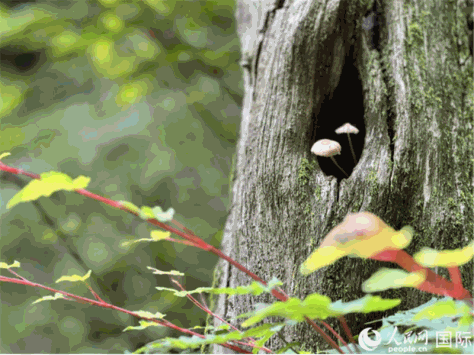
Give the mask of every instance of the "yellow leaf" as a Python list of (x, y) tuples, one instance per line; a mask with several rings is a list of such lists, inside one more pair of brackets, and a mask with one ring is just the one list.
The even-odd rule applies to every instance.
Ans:
[(89, 278), (91, 274), (91, 270), (89, 270), (87, 274), (83, 276), (82, 277), (78, 275), (64, 276), (63, 276), (55, 282), (58, 283), (63, 281), (78, 282), (76, 281), (84, 282)]
[(327, 247), (320, 248), (314, 251), (308, 258), (300, 267), (300, 272), (305, 275), (323, 267), (331, 264), (340, 258), (348, 254), (347, 252), (338, 248), (334, 246), (325, 246)]
[(159, 312), (157, 312), (154, 314), (150, 312), (146, 311), (136, 311), (138, 312), (133, 312), (140, 317), (144, 318), (153, 319), (160, 319), (164, 318), (165, 315)]
[(402, 270), (383, 268), (375, 273), (367, 280), (362, 284), (362, 290), (367, 293), (374, 292), (379, 292), (385, 290), (406, 287), (417, 287), (425, 281), (426, 277), (426, 273), (422, 270), (412, 273), (408, 273)]
[(368, 212), (362, 212), (360, 213), (356, 213), (348, 214), (342, 222), (330, 231), (321, 244), (320, 247), (339, 244), (345, 244), (354, 240), (364, 240), (376, 236), (383, 231), (394, 233), (396, 231), (388, 226), (379, 218), (373, 214)]
[(378, 217), (370, 212), (361, 212), (347, 215), (343, 222), (331, 230), (322, 243), (320, 247), (331, 245), (347, 252), (363, 258), (368, 258), (383, 251), (391, 249), (403, 249), (410, 243), (413, 233), (413, 229), (407, 227), (398, 232), (389, 226)]
[(414, 259), (420, 264), (427, 267), (441, 266), (442, 267), (453, 267), (462, 265), (468, 262), (473, 259), (474, 253), (474, 242), (462, 249), (450, 250), (439, 251), (432, 249), (428, 248), (424, 248), (419, 252), (414, 255)]
[(15, 260), (13, 264), (8, 265), (7, 263), (1, 262), (0, 263), (0, 269), (8, 269), (14, 267), (20, 267), (20, 263), (19, 262)]
[(11, 155), (11, 153), (7, 152), (3, 153), (1, 153), (0, 156), (0, 160), (5, 157)]
[(153, 230), (151, 233), (151, 238), (155, 241), (164, 240), (169, 238), (171, 234), (170, 232), (161, 231), (157, 230)]
[(320, 268), (331, 264), (338, 259), (344, 256), (349, 255), (364, 258), (369, 258), (386, 250), (403, 249), (410, 243), (414, 233), (412, 227), (406, 227), (397, 232), (375, 215), (369, 212), (361, 212), (347, 215), (343, 221), (329, 232), (317, 250), (305, 261), (300, 270), (303, 274), (307, 274)]
[(40, 302), (45, 301), (52, 300), (63, 299), (65, 298), (63, 294), (59, 293), (55, 293), (55, 295), (53, 296), (45, 296), (33, 302), (32, 305)]
[(185, 274), (176, 270), (164, 271), (159, 270), (148, 266), (147, 268), (153, 271), (153, 274), (164, 275), (181, 276), (185, 276)]

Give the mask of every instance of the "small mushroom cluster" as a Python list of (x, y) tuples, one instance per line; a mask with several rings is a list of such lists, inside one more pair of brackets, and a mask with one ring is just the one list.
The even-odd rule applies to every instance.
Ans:
[[(346, 177), (350, 177), (337, 163), (333, 156), (340, 154), (341, 150), (341, 145), (337, 142), (332, 140), (326, 139), (322, 139), (315, 142), (310, 151), (318, 156), (329, 157), (337, 167), (343, 172)], [(356, 134), (360, 131), (354, 126), (349, 123), (346, 123), (334, 131), (338, 134), (346, 133), (348, 138), (350, 147), (355, 164), (357, 164), (356, 156), (351, 141), (350, 134)]]

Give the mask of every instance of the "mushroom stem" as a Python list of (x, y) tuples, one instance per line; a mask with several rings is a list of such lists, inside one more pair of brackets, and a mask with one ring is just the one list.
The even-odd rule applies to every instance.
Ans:
[(347, 133), (347, 136), (348, 138), (351, 151), (355, 165), (357, 165), (357, 161), (356, 157), (352, 144), (351, 139), (349, 133)]
[(345, 174), (348, 179), (349, 177), (349, 175), (339, 166), (334, 158), (335, 157), (330, 156), (330, 157), (336, 166)]

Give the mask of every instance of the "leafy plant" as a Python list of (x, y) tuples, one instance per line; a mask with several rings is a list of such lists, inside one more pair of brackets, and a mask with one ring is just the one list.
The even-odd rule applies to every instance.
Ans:
[[(140, 206), (160, 206), (167, 212), (181, 201), (179, 220), (191, 228), (209, 243), (215, 246), (226, 214), (229, 159), (235, 149), (242, 94), (239, 41), (233, 19), (235, 1), (221, 0), (103, 0), (19, 1), (0, 2), (0, 151), (11, 151), (10, 161), (16, 167), (37, 172), (56, 170), (76, 178), (89, 169), (88, 176), (105, 190), (89, 189), (115, 200), (129, 200)], [(51, 198), (47, 197), (6, 210), (6, 202), (29, 181), (14, 178), (3, 182), (0, 194), (1, 242), (2, 259), (10, 264), (15, 260), (21, 261), (23, 277), (45, 284), (49, 281), (37, 277), (37, 271), (46, 279), (58, 279), (57, 273), (82, 275), (91, 269), (93, 273), (89, 281), (101, 297), (123, 307), (152, 310), (158, 305), (184, 327), (203, 322), (201, 311), (188, 315), (181, 311), (187, 300), (160, 298), (154, 288), (157, 278), (162, 286), (172, 287), (167, 278), (139, 272), (132, 264), (140, 263), (155, 266), (150, 260), (180, 269), (191, 268), (182, 282), (189, 289), (210, 285), (215, 257), (206, 257), (205, 252), (180, 245), (138, 245), (134, 239), (150, 238), (150, 226), (131, 215), (122, 220), (122, 211), (109, 209), (110, 214), (95, 210), (105, 208), (78, 194), (53, 193)], [(31, 306), (35, 293), (14, 294), (22, 286), (2, 283), (4, 294), (0, 303), (1, 323), (0, 348), (7, 352), (83, 352), (114, 351), (139, 347), (152, 340), (175, 333), (164, 327), (148, 329), (136, 336), (121, 332), (118, 324), (134, 322), (133, 317), (103, 310), (106, 316), (99, 316), (94, 309), (75, 308), (70, 312), (56, 312), (54, 303), (44, 302)], [(79, 295), (81, 286), (76, 283), (62, 283), (60, 288)], [(126, 254), (120, 244), (123, 239), (131, 241)], [(115, 227), (125, 222), (133, 231)], [(41, 312), (51, 312), (53, 317), (38, 317)], [(57, 204), (56, 197), (67, 200)], [(34, 233), (24, 233), (29, 227)]]
[[(383, 311), (397, 306), (401, 301), (397, 299), (391, 300), (369, 295), (357, 300), (346, 303), (340, 301), (332, 302), (329, 297), (315, 293), (309, 295), (303, 300), (290, 297), (280, 288), (281, 282), (275, 279), (267, 283), (249, 270), (197, 236), (173, 219), (174, 209), (164, 212), (161, 208), (139, 207), (125, 201), (114, 201), (84, 190), (90, 180), (83, 176), (73, 179), (64, 174), (53, 172), (38, 175), (8, 166), (0, 161), (0, 170), (28, 176), (34, 179), (9, 201), (10, 208), (21, 202), (27, 202), (60, 190), (73, 191), (135, 215), (167, 232), (151, 231), (151, 238), (137, 241), (142, 242), (170, 241), (196, 247), (212, 253), (226, 260), (255, 280), (251, 285), (234, 288), (200, 288), (187, 292), (176, 278), (183, 275), (178, 271), (166, 272), (151, 268), (155, 274), (168, 274), (180, 290), (157, 287), (161, 291), (169, 292), (175, 297), (187, 297), (198, 307), (211, 315), (220, 319), (225, 325), (217, 328), (210, 327), (211, 334), (203, 335), (197, 331), (201, 328), (186, 329), (169, 322), (161, 312), (132, 311), (121, 308), (102, 300), (87, 282), (92, 272), (83, 275), (65, 275), (55, 282), (80, 282), (87, 286), (95, 299), (79, 296), (27, 280), (11, 269), (21, 267), (18, 261), (12, 264), (0, 263), (0, 268), (6, 269), (16, 277), (0, 276), (0, 281), (40, 288), (53, 292), (55, 296), (45, 296), (34, 302), (68, 300), (116, 310), (140, 318), (140, 326), (128, 327), (123, 331), (139, 331), (152, 326), (163, 326), (178, 330), (187, 335), (177, 338), (165, 338), (140, 349), (136, 353), (177, 349), (195, 349), (204, 345), (217, 344), (241, 353), (251, 353), (260, 350), (271, 353), (264, 345), (270, 337), (277, 334), (284, 327), (305, 321), (339, 353), (360, 351), (343, 316), (349, 313)], [(460, 250), (437, 252), (426, 248), (412, 257), (402, 250), (409, 244), (414, 230), (408, 227), (397, 232), (368, 211), (349, 215), (325, 237), (321, 245), (301, 266), (301, 272), (307, 274), (332, 263), (346, 255), (384, 261), (395, 262), (406, 271), (382, 269), (363, 284), (364, 292), (374, 292), (390, 288), (411, 287), (427, 292), (450, 297), (439, 300), (434, 299), (428, 303), (413, 310), (384, 319), (382, 328), (374, 341), (367, 336), (369, 327), (359, 335), (359, 345), (368, 353), (375, 349), (382, 351), (393, 352), (393, 347), (388, 346), (392, 340), (397, 346), (416, 343), (419, 338), (411, 339), (412, 333), (424, 340), (426, 351), (436, 349), (432, 341), (441, 331), (445, 337), (456, 335), (456, 351), (472, 352), (473, 300), (471, 294), (463, 287), (458, 266), (472, 260), (474, 253), (474, 242)], [(278, 316), (286, 318), (284, 322), (260, 325), (246, 330), (240, 330), (213, 312), (203, 301), (199, 302), (193, 295), (205, 293), (222, 293), (230, 295), (256, 294), (271, 293), (278, 301), (270, 305), (265, 305), (239, 317), (246, 317), (241, 327), (248, 328), (268, 317)], [(332, 328), (323, 320), (333, 316), (339, 319), (352, 347)], [(450, 273), (451, 282), (427, 269), (434, 266), (447, 267)], [(283, 350), (288, 353), (306, 353), (296, 344), (290, 344)], [(391, 335), (390, 341), (379, 348), (381, 338)], [(320, 324), (339, 340), (339, 345), (322, 329)], [(403, 334), (398, 331), (398, 326), (409, 326)], [(171, 234), (178, 235), (181, 239), (171, 238)], [(175, 228), (165, 223), (175, 224)], [(441, 320), (448, 317), (449, 321)]]

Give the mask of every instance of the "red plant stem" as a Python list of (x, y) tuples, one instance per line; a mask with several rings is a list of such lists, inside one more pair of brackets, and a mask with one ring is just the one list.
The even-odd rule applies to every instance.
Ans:
[[(44, 285), (36, 283), (23, 279), (18, 279), (2, 276), (0, 276), (0, 282), (7, 282), (41, 288), (47, 290), (51, 292), (60, 293), (77, 301), (81, 303), (89, 304), (97, 306), (104, 308), (108, 308), (116, 310), (130, 315), (139, 318), (148, 320), (187, 334), (197, 336), (204, 339), (205, 336), (187, 329), (181, 328), (166, 320), (161, 320), (146, 318), (138, 315), (133, 312), (123, 308), (112, 305), (103, 301), (97, 301), (83, 297), (72, 294), (64, 291), (54, 289)], [(238, 347), (228, 344), (218, 344), (231, 349), (235, 351), (248, 354), (253, 354)]]
[[(199, 301), (189, 294), (185, 296), (194, 304), (199, 308), (210, 315), (215, 317), (224, 323), (228, 325), (237, 332), (244, 333), (236, 327), (219, 316), (211, 311), (207, 306), (201, 304)], [(182, 291), (186, 291), (184, 287), (176, 280), (173, 278), (171, 278), (172, 282), (176, 284)], [(273, 352), (269, 349), (265, 347), (258, 347), (258, 348), (267, 352), (267, 353), (271, 353)], [(252, 343), (253, 344), (255, 343), (255, 339), (254, 339), (250, 337), (249, 339)], [(245, 345), (255, 348), (256, 347), (250, 344), (242, 343)]]
[[(255, 280), (259, 282), (265, 286), (268, 284), (262, 279), (223, 253), (218, 249), (207, 243), (198, 237), (190, 236), (176, 229), (154, 219), (148, 219), (147, 221), (152, 224), (158, 226), (163, 229), (167, 230), (183, 238), (192, 242), (197, 247), (210, 252), (214, 254), (227, 261), (237, 268), (242, 271)], [(282, 301), (285, 301), (289, 298), (273, 288), (271, 292), (276, 298)]]
[[(352, 335), (345, 319), (344, 316), (341, 316), (338, 318), (348, 337), (350, 341), (353, 345), (355, 349), (356, 352), (360, 354), (360, 350), (358, 348)], [(349, 346), (348, 347), (349, 349)]]
[(309, 318), (305, 316), (305, 321), (306, 319), (307, 323), (311, 325), (316, 331), (317, 332), (335, 349), (341, 354), (345, 354), (344, 353), (340, 347), (317, 325), (314, 321)]
[(324, 322), (321, 322), (343, 345), (344, 346), (346, 346), (350, 352), (351, 353), (352, 353), (351, 349), (348, 346), (344, 339), (328, 324)]
[(376, 255), (370, 258), (376, 260), (395, 262), (404, 269), (409, 272), (424, 271), (426, 277), (424, 282), (417, 287), (419, 290), (435, 294), (452, 297), (452, 298), (460, 300), (472, 298), (471, 293), (462, 287), (460, 276), (457, 280), (460, 284), (456, 284), (447, 280), (429, 269), (424, 267), (416, 262), (411, 255), (407, 254), (404, 250), (387, 250)]
[(454, 267), (452, 267), (448, 268), (449, 274), (450, 274), (450, 278), (453, 283), (459, 287), (459, 285), (462, 289), (462, 280), (460, 271), (458, 267), (456, 266)]
[[(268, 285), (265, 281), (237, 262), (223, 253), (218, 249), (214, 247), (192, 233), (186, 234), (177, 229), (167, 225), (155, 219), (149, 219), (146, 221), (161, 228), (177, 235), (192, 243), (194, 246), (206, 251), (208, 251), (225, 260), (238, 269), (245, 273), (256, 281), (266, 286)], [(90, 192), (84, 189), (79, 189), (74, 191), (85, 196), (99, 201), (132, 214), (139, 216), (138, 213), (127, 208), (121, 203)], [(318, 326), (313, 321), (306, 317), (307, 322), (332, 346), (341, 353), (343, 353), (339, 346)], [(10, 167), (4, 164), (0, 160), (0, 169), (12, 173), (25, 175), (35, 179), (41, 179), (40, 175), (23, 171), (23, 170)], [(288, 300), (288, 296), (272, 288), (271, 294), (278, 299), (284, 302)]]
[[(148, 219), (147, 221), (152, 224), (177, 235), (192, 243), (197, 247), (204, 250), (209, 251), (218, 256), (224, 259), (248, 275), (255, 280), (267, 286), (267, 283), (256, 275), (223, 253), (218, 249), (207, 243), (193, 234), (187, 234), (177, 229), (167, 225), (155, 219)], [(90, 192), (84, 189), (79, 189), (74, 191), (82, 195), (96, 200), (102, 202), (111, 206), (133, 214), (139, 216), (138, 212), (131, 211), (120, 203)], [(20, 169), (13, 168), (6, 165), (0, 161), (0, 170), (6, 171), (11, 173), (25, 175), (35, 179), (41, 179), (40, 175), (26, 172)], [(271, 290), (273, 295), (280, 300), (285, 301), (289, 298), (275, 290)]]
[(174, 219), (172, 221), (173, 225), (174, 224), (179, 228), (186, 232), (187, 233), (193, 236), (197, 236), (193, 233), (194, 232), (190, 230), (184, 226)]

